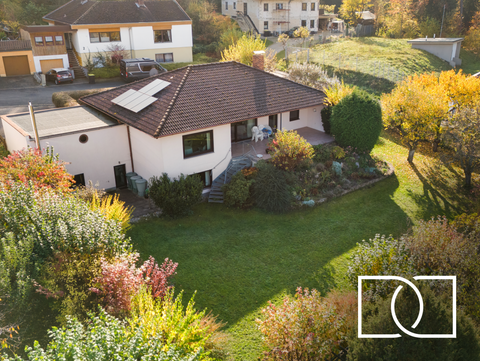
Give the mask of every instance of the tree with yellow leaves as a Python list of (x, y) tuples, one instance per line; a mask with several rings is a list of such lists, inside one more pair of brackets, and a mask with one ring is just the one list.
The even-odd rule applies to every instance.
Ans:
[[(266, 41), (261, 39), (259, 35), (255, 37), (243, 35), (236, 43), (230, 46), (222, 52), (222, 56), (221, 61), (236, 61), (246, 65), (252, 66), (254, 51), (266, 50)], [(268, 48), (265, 52), (265, 60), (264, 64), (266, 72), (275, 70), (277, 63), (275, 53)]]
[(296, 29), (293, 34), (295, 38), (301, 38), (302, 40), (302, 47), (304, 46), (305, 42), (310, 35), (310, 31), (305, 27), (301, 27), (297, 29)]
[(384, 94), (381, 99), (383, 114), (383, 120), (385, 128), (395, 130), (402, 136), (402, 140), (409, 150), (408, 161), (412, 163), (415, 152), (420, 141), (425, 140), (434, 141), (439, 135), (441, 121), (446, 118), (449, 108), (449, 100), (442, 86), (439, 86), (439, 81), (434, 73), (410, 76), (402, 82), (389, 94)]

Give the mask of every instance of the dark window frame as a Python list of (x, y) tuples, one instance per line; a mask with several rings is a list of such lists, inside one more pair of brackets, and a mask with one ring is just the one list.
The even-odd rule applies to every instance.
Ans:
[(268, 30), (268, 21), (264, 21), (264, 30)]
[[(44, 37), (42, 36), (35, 36), (34, 38), (35, 46), (45, 46)], [(38, 38), (41, 38), (42, 40), (41, 44), (40, 42), (39, 44), (36, 39)]]
[[(196, 173), (189, 175), (190, 176), (199, 176), (204, 186), (203, 189), (209, 188), (211, 187), (213, 182), (212, 175), (212, 169)], [(206, 184), (205, 175), (208, 171), (210, 175), (210, 184), (208, 185)]]
[(307, 3), (302, 3), (302, 11), (307, 11)]
[(314, 29), (315, 27), (315, 20), (310, 20), (310, 29)]
[(264, 11), (269, 11), (268, 8), (269, 8), (269, 4), (268, 3), (264, 3)]
[(236, 2), (233, 2), (233, 8), (235, 11), (236, 7)]
[[(210, 153), (214, 153), (214, 145), (213, 130), (208, 130), (210, 131), (207, 131), (196, 133), (185, 135), (182, 136), (183, 155), (185, 159)], [(185, 145), (185, 141), (187, 137), (195, 136), (201, 134), (208, 134), (206, 133), (210, 133), (211, 145), (211, 149), (206, 149), (203, 151), (197, 152), (193, 152), (192, 150), (192, 153), (187, 155), (185, 152), (186, 150)]]
[(296, 121), (300, 119), (300, 111), (298, 110), (293, 110), (295, 111), (290, 111), (290, 116), (289, 120), (292, 121)]
[(301, 20), (301, 27), (306, 27), (307, 25), (307, 20)]
[(284, 8), (284, 4), (282, 3), (276, 3), (276, 10), (283, 10)]
[[(55, 45), (63, 45), (64, 43), (64, 39), (63, 35), (55, 35), (54, 37)], [(57, 41), (57, 37), (59, 37), (63, 40), (60, 41)]]
[(226, 1), (225, 4), (225, 10), (228, 10), (228, 1)]
[[(163, 29), (159, 30), (154, 30), (154, 43), (172, 43), (172, 36), (171, 29)], [(159, 32), (162, 34), (161, 37), (162, 40), (161, 41), (157, 41), (157, 32)], [(171, 40), (163, 40), (165, 39), (165, 35), (163, 34), (169, 34), (169, 39)], [(168, 39), (168, 35), (166, 38)]]
[[(102, 43), (117, 42), (121, 42), (121, 36), (120, 31), (116, 31), (112, 32), (89, 32), (90, 43)], [(108, 36), (109, 40), (107, 41), (102, 41), (102, 37), (101, 34), (109, 34)], [(92, 38), (91, 34), (97, 34), (98, 36), (98, 41), (96, 41), (92, 42)], [(112, 35), (110, 35), (114, 33), (118, 33), (118, 40), (112, 40)]]
[[(55, 44), (54, 40), (54, 36), (44, 36), (45, 47), (46, 46), (54, 46)], [(51, 41), (49, 42), (47, 42), (47, 38), (51, 38)]]

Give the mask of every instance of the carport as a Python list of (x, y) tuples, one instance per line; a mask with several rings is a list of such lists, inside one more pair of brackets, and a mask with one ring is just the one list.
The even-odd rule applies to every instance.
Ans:
[(10, 76), (25, 75), (31, 74), (35, 72), (32, 50), (31, 44), (29, 40), (12, 40), (8, 41), (0, 41), (0, 77)]

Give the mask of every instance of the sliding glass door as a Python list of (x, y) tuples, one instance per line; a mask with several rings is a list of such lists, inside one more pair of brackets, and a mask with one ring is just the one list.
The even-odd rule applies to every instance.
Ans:
[(252, 127), (257, 125), (257, 119), (255, 118), (256, 119), (252, 119), (240, 122), (232, 123), (231, 126), (231, 138), (232, 142), (236, 142), (244, 140), (251, 139), (252, 135), (251, 129)]

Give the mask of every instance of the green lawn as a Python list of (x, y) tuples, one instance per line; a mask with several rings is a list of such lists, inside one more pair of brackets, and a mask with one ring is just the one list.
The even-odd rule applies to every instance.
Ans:
[(158, 261), (168, 257), (179, 263), (174, 282), (177, 290), (184, 290), (188, 298), (197, 290), (196, 300), (198, 308), (207, 308), (227, 323), (226, 330), (231, 336), (228, 350), (233, 360), (257, 360), (262, 351), (261, 338), (254, 321), (268, 300), (278, 301), (286, 293), (293, 293), (298, 286), (317, 288), (324, 293), (333, 287), (347, 288), (344, 278), (348, 254), (360, 240), (373, 237), (376, 233), (400, 235), (419, 220), (442, 214), (450, 217), (466, 209), (464, 193), (458, 186), (461, 182), (461, 175), (457, 170), (449, 169), (431, 156), (427, 147), (416, 154), (413, 167), (406, 162), (407, 150), (396, 143), (396, 138), (384, 134), (374, 150), (375, 154), (392, 163), (395, 168), (395, 175), (368, 189), (361, 190), (312, 209), (305, 209), (281, 215), (267, 214), (257, 210), (244, 211), (228, 209), (220, 204), (201, 204), (196, 208), (193, 216), (178, 220), (153, 219), (136, 224), (129, 232), (135, 248), (139, 250), (143, 258), (153, 255)]
[[(378, 96), (385, 92), (390, 92), (396, 84), (393, 80), (398, 78), (384, 73), (383, 69), (394, 69), (406, 75), (421, 73), (438, 72), (453, 69), (448, 63), (425, 51), (411, 48), (406, 39), (392, 39), (372, 37), (349, 38), (329, 43), (318, 45), (311, 49), (310, 61), (323, 65), (330, 73), (334, 73), (346, 83), (358, 86)], [(463, 61), (460, 69), (469, 74), (480, 72), (480, 60), (472, 53), (462, 50), (460, 57)], [(341, 69), (337, 70), (340, 58)]]

